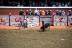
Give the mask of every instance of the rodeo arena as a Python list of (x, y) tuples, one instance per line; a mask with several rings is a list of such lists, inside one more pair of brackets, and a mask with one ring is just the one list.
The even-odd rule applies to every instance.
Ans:
[[(71, 15), (72, 15), (72, 13), (69, 12), (72, 12), (71, 10), (71, 8), (58, 8), (59, 10), (55, 10), (56, 8), (53, 9), (53, 8), (51, 8), (52, 10), (50, 10), (50, 8), (47, 8), (45, 7), (40, 9), (40, 8), (35, 8), (35, 7), (31, 8), (29, 6), (28, 8), (23, 8), (22, 6), (21, 8), (17, 8), (17, 7), (7, 7), (5, 8), (5, 7), (2, 7), (0, 8), (1, 12), (0, 12), (0, 26), (2, 26), (2, 27), (0, 27), (0, 28), (9, 28), (9, 29), (13, 29), (8, 27), (15, 27), (13, 28), (14, 30), (16, 28), (20, 29), (20, 28), (32, 28), (32, 27), (40, 27), (42, 25), (42, 21), (44, 21), (44, 24), (49, 23), (49, 24), (51, 28), (67, 28), (67, 27), (71, 27), (72, 23), (71, 23), (71, 20), (72, 18)], [(8, 10), (12, 10), (7, 12), (5, 16), (5, 13), (7, 11), (7, 8)], [(18, 13), (15, 14), (15, 11), (18, 10)], [(4, 13), (4, 15), (1, 15), (2, 14)], [(60, 9), (62, 9), (61, 11)], [(64, 11), (64, 9), (66, 10)], [(2, 10), (4, 10), (3, 12)], [(3, 27), (4, 25), (5, 27)], [(22, 10), (22, 9), (24, 9)], [(26, 9), (28, 9), (26, 10)], [(41, 10), (41, 9), (43, 9)], [(49, 9), (49, 10), (48, 9)], [(16, 15), (17, 14), (17, 15)]]
[(71, 38), (72, 34), (72, 7), (0, 7), (0, 48), (72, 48), (72, 36)]

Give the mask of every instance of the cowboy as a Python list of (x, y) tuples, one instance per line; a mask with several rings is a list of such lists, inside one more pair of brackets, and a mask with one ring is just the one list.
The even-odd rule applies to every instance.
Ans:
[(28, 27), (27, 26), (27, 20), (25, 18), (23, 24), (24, 22), (24, 28)]

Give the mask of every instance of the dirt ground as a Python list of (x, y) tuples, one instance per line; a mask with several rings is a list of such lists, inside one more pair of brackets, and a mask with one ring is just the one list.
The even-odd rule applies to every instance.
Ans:
[[(13, 28), (14, 29), (5, 29), (2, 27), (0, 27), (0, 48), (72, 48), (72, 28), (68, 28), (64, 29), (66, 28), (62, 29), (64, 28), (60, 29), (55, 28), (57, 29), (49, 29), (51, 30), (48, 29), (44, 32), (39, 32), (39, 27), (31, 28), (23, 29), (22, 27), (22, 30), (18, 30), (18, 28), (17, 26), (15, 30), (14, 28), (12, 27), (8, 27), (11, 28)], [(9, 28), (7, 27), (4, 28)]]

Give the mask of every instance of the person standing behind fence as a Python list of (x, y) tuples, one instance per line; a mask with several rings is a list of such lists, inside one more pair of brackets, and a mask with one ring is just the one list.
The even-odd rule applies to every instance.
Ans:
[(21, 9), (19, 13), (19, 15), (21, 15), (22, 17), (23, 13), (24, 13), (22, 9)]
[(61, 10), (59, 10), (59, 16), (63, 15), (62, 14)]
[(56, 15), (58, 16), (59, 15), (59, 11), (57, 9), (56, 11)]
[(69, 9), (68, 13), (71, 17), (72, 14), (72, 11), (70, 10)]
[(29, 13), (29, 15), (32, 15), (32, 10), (30, 8)]
[(45, 15), (45, 11), (43, 9), (42, 14), (43, 17)]
[(42, 15), (42, 10), (39, 11), (40, 15)]
[(26, 10), (26, 15), (29, 15), (29, 10)]
[(36, 17), (38, 12), (37, 8), (34, 10), (34, 14)]
[(63, 9), (62, 13), (63, 17), (65, 15), (65, 11)]
[(48, 13), (50, 15), (52, 15), (52, 10), (49, 10)]
[(45, 15), (48, 16), (48, 12), (49, 14), (48, 10), (46, 10)]
[(28, 20), (24, 19), (23, 24), (24, 24), (24, 28), (28, 27), (27, 26), (27, 21)]

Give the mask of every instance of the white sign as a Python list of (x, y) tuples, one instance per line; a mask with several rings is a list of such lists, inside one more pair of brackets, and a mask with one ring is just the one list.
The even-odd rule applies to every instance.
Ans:
[(54, 16), (54, 26), (66, 26), (67, 24), (67, 16)]
[(7, 15), (0, 15), (0, 25), (10, 26), (9, 25), (9, 16)]
[(32, 17), (28, 17), (27, 20), (27, 26), (30, 27), (38, 26), (39, 24), (39, 17), (37, 16), (30, 16)]
[(52, 16), (40, 16), (40, 22), (41, 24), (43, 20), (45, 22), (43, 23), (48, 23), (52, 24)]
[(10, 16), (10, 25), (13, 26), (19, 26), (20, 21), (20, 17), (22, 18), (22, 22), (23, 22), (24, 16), (14, 16)]

